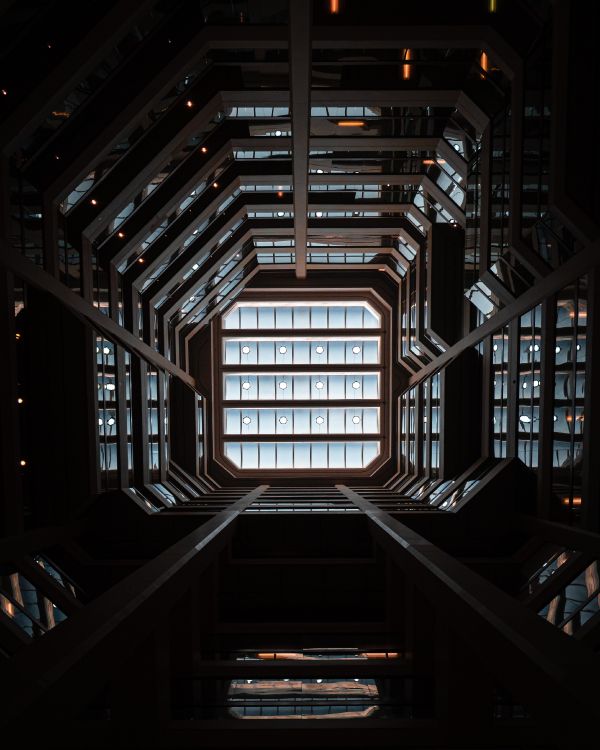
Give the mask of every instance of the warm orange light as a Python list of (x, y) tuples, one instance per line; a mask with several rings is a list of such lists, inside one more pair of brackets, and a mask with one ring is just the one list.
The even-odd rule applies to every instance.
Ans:
[(361, 127), (365, 125), (365, 121), (355, 120), (342, 120), (337, 122), (337, 125), (343, 127)]
[(438, 157), (437, 162), (439, 164), (446, 164), (446, 160), (444, 159), (439, 159)]
[(20, 340), (21, 338), (21, 333), (17, 332), (15, 335), (16, 340)]
[[(572, 498), (572, 505), (575, 506), (581, 506), (582, 504), (582, 498), (577, 496)], [(569, 497), (565, 497), (563, 498), (562, 499), (562, 504), (566, 506), (570, 505), (571, 501)]]
[(422, 163), (424, 164), (422, 165), (434, 165), (435, 163), (436, 162), (432, 159), (424, 159)]
[(480, 58), (480, 67), (484, 72), (480, 74), (481, 79), (485, 79), (487, 73), (489, 68), (489, 62), (488, 57), (486, 53), (482, 51)]
[(338, 14), (339, 12), (339, 0), (329, 0), (329, 6), (331, 15), (332, 14)]
[(118, 232), (117, 236), (122, 239), (126, 236), (125, 235), (123, 232)]
[(203, 153), (207, 153), (208, 150), (207, 147), (203, 146), (201, 149), (202, 154)]
[(490, 13), (495, 13), (497, 10), (497, 0), (488, 0), (488, 8)]
[(23, 398), (18, 398), (17, 401), (18, 404), (23, 404), (24, 401)]
[(194, 105), (193, 104), (192, 100), (187, 100), (186, 102), (186, 106), (189, 108), (190, 108)]
[(276, 659), (291, 660), (295, 660), (304, 658), (303, 654), (294, 652), (262, 652), (257, 654), (258, 658), (262, 660), (272, 660)]
[(365, 652), (360, 655), (369, 659), (380, 659), (385, 658), (394, 659), (399, 658), (399, 652)]
[(403, 80), (409, 80), (411, 75), (411, 67), (408, 63), (413, 59), (412, 50), (410, 49), (405, 49), (403, 55), (403, 59), (405, 60), (405, 64), (402, 67), (402, 74)]
[(217, 188), (219, 187), (218, 182), (213, 182), (213, 188)]
[(573, 417), (571, 415), (567, 415), (566, 417), (566, 421), (570, 423), (571, 422), (573, 421)]
[(26, 460), (22, 459), (19, 463), (21, 467), (23, 467), (27, 465), (27, 464)]
[(97, 204), (97, 200), (95, 199), (91, 199), (90, 201), (91, 205), (96, 206)]
[(145, 262), (144, 258), (140, 258), (142, 257), (138, 258), (137, 262), (141, 264), (143, 264)]
[(3, 88), (2, 90), (1, 88), (1, 92), (3, 96), (7, 96), (8, 94), (7, 90)]
[(281, 198), (282, 198), (284, 194), (283, 191), (278, 191), (277, 194), (278, 197)]

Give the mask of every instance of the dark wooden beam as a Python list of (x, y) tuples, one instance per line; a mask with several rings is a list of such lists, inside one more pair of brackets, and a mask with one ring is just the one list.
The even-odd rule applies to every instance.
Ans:
[(312, 4), (291, 0), (289, 4), (289, 21), (290, 39), (289, 43), (290, 71), (290, 90), (292, 115), (294, 222), (296, 273), (297, 278), (306, 278), (306, 262), (308, 191), (308, 162), (310, 119), (312, 51), (311, 42), (311, 26)]

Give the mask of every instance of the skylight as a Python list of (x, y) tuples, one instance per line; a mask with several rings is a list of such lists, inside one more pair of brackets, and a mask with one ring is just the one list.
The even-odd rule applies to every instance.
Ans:
[(381, 453), (383, 397), (383, 323), (381, 313), (369, 302), (362, 300), (323, 301), (296, 300), (287, 302), (239, 301), (222, 317), (221, 363), (223, 411), (221, 417), (224, 456), (239, 470), (313, 469), (362, 470), (369, 466)]

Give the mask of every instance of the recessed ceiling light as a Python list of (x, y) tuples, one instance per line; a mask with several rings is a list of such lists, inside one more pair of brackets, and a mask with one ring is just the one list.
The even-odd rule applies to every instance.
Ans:
[(360, 417), (355, 415), (355, 416), (352, 417), (352, 422), (355, 424), (359, 424), (361, 420)]
[(361, 347), (357, 345), (352, 347), (352, 352), (355, 354), (357, 354), (361, 352)]
[(245, 391), (246, 390), (250, 389), (250, 382), (246, 381), (242, 382), (242, 387)]
[(244, 345), (241, 350), (243, 354), (247, 354), (250, 353), (250, 347), (246, 345)]
[(284, 390), (287, 388), (287, 384), (285, 381), (281, 381), (279, 384), (279, 388), (283, 390)]
[(360, 388), (361, 386), (360, 382), (358, 381), (353, 381), (352, 386), (355, 390)]
[(284, 416), (281, 416), (279, 419), (279, 423), (281, 424), (285, 424), (288, 422), (288, 418)]
[(317, 345), (315, 351), (317, 352), (315, 353), (322, 354), (324, 351), (324, 347), (321, 345)]
[(315, 384), (316, 389), (320, 390), (324, 388), (324, 383), (321, 381), (317, 381)]
[(322, 416), (317, 416), (315, 420), (318, 425), (323, 424), (325, 420), (324, 419)]
[(246, 424), (246, 425), (251, 423), (251, 418), (248, 416), (244, 416), (242, 420), (243, 423)]
[(282, 346), (279, 347), (279, 353), (283, 354), (287, 353), (287, 347), (282, 345)]

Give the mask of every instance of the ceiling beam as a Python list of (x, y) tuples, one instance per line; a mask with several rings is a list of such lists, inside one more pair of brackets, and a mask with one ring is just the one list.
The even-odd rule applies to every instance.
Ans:
[(292, 112), (293, 170), (294, 217), (296, 278), (306, 278), (307, 207), (308, 197), (308, 161), (310, 118), (311, 46), (311, 3), (305, 3), (298, 0), (290, 0), (289, 13), (290, 43), (290, 93)]

